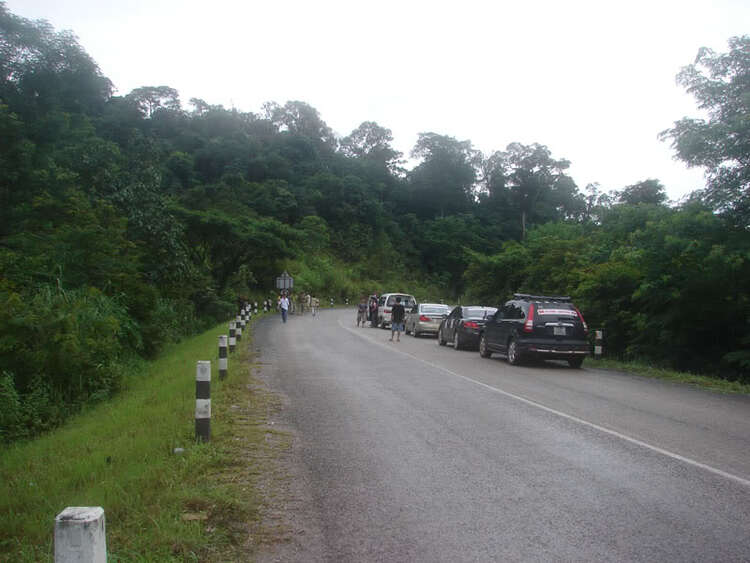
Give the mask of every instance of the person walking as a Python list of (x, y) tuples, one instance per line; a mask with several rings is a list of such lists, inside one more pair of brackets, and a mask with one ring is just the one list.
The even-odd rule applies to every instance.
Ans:
[(289, 300), (285, 294), (283, 294), (279, 301), (279, 307), (281, 312), (283, 324), (287, 322), (287, 317), (289, 306)]
[(393, 335), (396, 334), (396, 341), (400, 342), (400, 334), (404, 329), (405, 308), (401, 301), (401, 296), (396, 297), (396, 302), (391, 309), (391, 334), (390, 341), (393, 341)]

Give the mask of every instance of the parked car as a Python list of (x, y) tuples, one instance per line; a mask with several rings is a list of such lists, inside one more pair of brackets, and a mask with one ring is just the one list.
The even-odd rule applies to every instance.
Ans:
[(426, 334), (435, 335), (438, 331), (440, 325), (443, 319), (447, 317), (451, 310), (450, 306), (443, 304), (427, 303), (415, 304), (407, 313), (405, 324), (405, 332), (417, 337), (422, 334)]
[(416, 299), (412, 295), (403, 293), (386, 293), (381, 295), (378, 302), (378, 325), (382, 328), (387, 328), (391, 323), (391, 309), (393, 305), (395, 305), (397, 296), (401, 298), (401, 304), (404, 305), (406, 311), (410, 310), (416, 303)]
[(485, 324), (487, 318), (491, 316), (498, 310), (494, 307), (474, 306), (456, 306), (442, 322), (438, 330), (438, 344), (442, 346), (450, 342), (455, 349), (469, 348), (477, 350), (481, 331)]
[(537, 296), (525, 294), (515, 294), (513, 299), (507, 302), (503, 306), (485, 325), (480, 335), (479, 352), (484, 357), (489, 357), (495, 352), (505, 354), (510, 364), (516, 365), (527, 359), (565, 359), (572, 368), (580, 368), (584, 359), (590, 353), (590, 346), (587, 340), (588, 328), (580, 311), (574, 306), (569, 297), (555, 296)]

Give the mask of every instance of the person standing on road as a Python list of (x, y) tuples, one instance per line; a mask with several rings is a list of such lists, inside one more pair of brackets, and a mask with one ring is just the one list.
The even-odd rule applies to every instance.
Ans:
[(376, 327), (378, 323), (378, 299), (376, 294), (374, 294), (370, 297), (369, 312), (369, 318), (372, 327)]
[(360, 321), (363, 328), (366, 322), (367, 317), (367, 313), (368, 305), (367, 307), (366, 297), (362, 296), (358, 305), (357, 322), (357, 326), (360, 327)]
[(283, 294), (279, 301), (279, 305), (281, 312), (283, 324), (287, 322), (287, 315), (289, 307), (289, 300), (285, 294)]
[(404, 329), (405, 308), (401, 301), (401, 297), (396, 297), (396, 303), (392, 306), (391, 311), (392, 316), (391, 321), (391, 336), (390, 341), (393, 341), (393, 336), (395, 332), (397, 338), (396, 341), (400, 341), (400, 334)]

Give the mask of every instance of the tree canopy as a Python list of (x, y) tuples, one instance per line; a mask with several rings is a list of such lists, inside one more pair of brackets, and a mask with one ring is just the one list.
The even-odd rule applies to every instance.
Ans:
[(706, 202), (716, 210), (729, 216), (739, 225), (750, 228), (750, 93), (750, 36), (740, 36), (729, 39), (729, 53), (717, 53), (705, 47), (700, 49), (693, 64), (684, 67), (677, 76), (677, 82), (696, 98), (699, 107), (707, 112), (708, 119), (686, 117), (674, 123), (673, 127), (660, 133), (663, 139), (670, 139), (678, 157), (690, 166), (701, 167), (706, 171), (708, 185), (703, 196)]

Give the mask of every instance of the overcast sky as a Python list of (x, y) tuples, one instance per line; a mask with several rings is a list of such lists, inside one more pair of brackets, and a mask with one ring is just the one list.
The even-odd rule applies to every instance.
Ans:
[(726, 53), (728, 37), (750, 33), (750, 1), (729, 0), (525, 1), (429, 0), (332, 1), (130, 0), (6, 0), (7, 9), (20, 17), (48, 20), (57, 30), (70, 29), (122, 95), (140, 86), (168, 85), (178, 90), (185, 107), (191, 98), (257, 113), (264, 101), (302, 100), (312, 105), (339, 136), (347, 135), (363, 121), (373, 120), (393, 131), (395, 147), (408, 155), (420, 132), (430, 131), (470, 141), (484, 153), (504, 149), (509, 142), (547, 144), (554, 157), (572, 161), (570, 172), (580, 188), (597, 181), (606, 192), (652, 177), (661, 180), (672, 200), (703, 186), (702, 170), (688, 170), (656, 136), (682, 116), (700, 116), (693, 99), (674, 81), (679, 68), (692, 62), (701, 45)]

